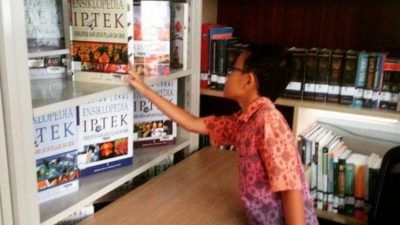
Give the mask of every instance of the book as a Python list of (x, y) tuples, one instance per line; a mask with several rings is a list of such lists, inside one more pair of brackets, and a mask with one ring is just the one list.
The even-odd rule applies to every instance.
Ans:
[(362, 107), (363, 103), (364, 92), (365, 86), (366, 77), (368, 65), (369, 53), (363, 51), (359, 53), (358, 64), (354, 87), (355, 85), (355, 91), (354, 93), (352, 106), (359, 108)]
[(28, 60), (29, 70), (29, 75), (31, 80), (46, 79), (65, 78), (67, 74), (66, 65), (66, 59), (65, 55), (61, 55), (57, 56), (51, 56), (36, 58), (32, 58)]
[(346, 179), (346, 172), (347, 174), (346, 167), (346, 162), (351, 154), (352, 154), (352, 150), (348, 149), (346, 149), (341, 155), (338, 160), (338, 164), (337, 187), (337, 196), (334, 196), (334, 205), (333, 203), (334, 212), (336, 211), (341, 214), (345, 214), (346, 193), (347, 195), (346, 190), (347, 185), (349, 185)]
[(217, 89), (219, 90), (223, 90), (225, 85), (227, 72), (228, 72), (228, 63), (227, 48), (229, 40), (230, 39), (222, 39), (220, 40), (216, 40), (217, 54), (216, 60), (217, 72), (218, 79), (217, 82)]
[(379, 106), (381, 98), (382, 91), (383, 73), (384, 73), (383, 68), (384, 62), (386, 61), (386, 57), (387, 53), (379, 53), (378, 57), (377, 58), (377, 65), (376, 67), (373, 88), (373, 93), (371, 105), (371, 108), (379, 108)]
[(118, 0), (114, 1), (96, 1), (96, 5), (83, 1), (70, 1), (70, 29), (72, 69), (74, 80), (79, 81), (105, 83), (114, 83), (119, 84), (123, 82), (121, 78), (123, 74), (127, 74), (128, 70), (128, 63), (133, 61), (133, 38), (133, 29), (132, 22), (133, 18), (132, 1), (124, 0)]
[[(177, 124), (165, 115), (149, 100), (134, 90), (133, 96), (134, 114), (134, 148), (147, 147), (168, 144), (172, 144), (176, 143), (177, 131)], [(151, 89), (171, 102), (177, 105), (177, 87), (178, 83), (176, 79), (172, 81), (166, 81), (151, 86)]]
[(79, 172), (77, 164), (77, 109), (74, 107), (61, 110), (33, 118), (33, 130), (35, 139), (36, 171), (37, 176), (38, 196), (39, 203), (54, 199), (67, 194), (77, 191), (79, 187)]
[(343, 61), (345, 52), (343, 50), (337, 49), (333, 51), (330, 65), (329, 74), (329, 82), (328, 91), (327, 102), (333, 103), (337, 103), (339, 102), (340, 92), (340, 86), (342, 77), (343, 67)]
[(79, 134), (78, 137), (78, 164), (80, 171), (82, 177), (120, 167), (132, 164), (133, 156), (133, 97), (131, 91), (125, 91), (97, 100), (79, 106), (78, 129)]
[(396, 110), (398, 105), (399, 97), (400, 70), (400, 60), (396, 59), (388, 59), (384, 62), (383, 69), (382, 94), (381, 99), (379, 104), (379, 108), (385, 109)]
[(187, 47), (188, 39), (189, 20), (188, 11), (188, 3), (171, 3), (171, 29), (170, 27), (171, 33), (171, 45), (170, 49), (171, 51), (170, 55), (171, 61), (171, 67), (176, 69), (181, 68), (186, 71), (187, 67), (187, 57), (188, 45)]
[(284, 97), (298, 99), (302, 99), (302, 95), (304, 87), (303, 86), (304, 83), (305, 67), (307, 53), (307, 49), (296, 48), (294, 47), (289, 49), (292, 55), (293, 59), (293, 72), (292, 78), (287, 87), (284, 93)]
[(304, 84), (304, 88), (303, 99), (313, 101), (314, 99), (315, 90), (316, 74), (318, 63), (318, 52), (319, 50), (317, 48), (313, 48), (308, 50), (307, 54), (305, 72)]
[(370, 53), (368, 60), (367, 70), (364, 89), (363, 100), (362, 106), (367, 108), (371, 108), (372, 106), (372, 101), (374, 90), (375, 79), (377, 66), (378, 64), (378, 53)]
[(216, 24), (206, 23), (204, 24), (202, 24), (201, 33), (201, 72), (204, 73), (209, 73), (210, 69), (209, 70), (209, 66), (210, 58), (209, 60), (210, 52), (210, 29), (214, 27), (218, 27), (223, 25)]
[(314, 101), (325, 102), (326, 102), (327, 97), (328, 93), (329, 81), (329, 72), (331, 60), (332, 52), (332, 50), (328, 49), (321, 49), (318, 55), (317, 72), (316, 71), (315, 85), (315, 92)]
[(54, 50), (61, 49), (65, 48), (65, 43), (64, 24), (63, 17), (62, 0), (38, 0), (34, 1), (24, 0), (25, 18), (25, 24), (28, 48), (28, 52), (38, 52)]
[(358, 64), (358, 60), (359, 52), (351, 50), (348, 50), (345, 55), (343, 71), (341, 82), (340, 96), (339, 103), (341, 104), (348, 105), (352, 104), (355, 91), (355, 81), (357, 72)]
[(139, 2), (135, 2), (134, 7), (134, 66), (137, 73), (146, 77), (151, 77), (168, 76), (170, 73), (170, 23), (171, 21), (170, 16), (171, 10), (169, 1), (143, 1)]

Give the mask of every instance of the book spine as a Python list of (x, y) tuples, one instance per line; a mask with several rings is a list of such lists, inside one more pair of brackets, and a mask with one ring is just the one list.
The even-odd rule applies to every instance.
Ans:
[(368, 64), (368, 60), (369, 56), (366, 52), (361, 52), (359, 56), (358, 66), (357, 71), (355, 83), (355, 91), (353, 101), (353, 106), (356, 107), (362, 107), (363, 105), (364, 88), (365, 86), (366, 76)]
[(377, 59), (377, 64), (375, 72), (375, 77), (374, 81), (373, 94), (371, 107), (374, 108), (379, 108), (379, 104), (381, 97), (382, 90), (383, 74), (383, 66), (386, 58), (386, 54), (384, 53), (380, 53)]
[(305, 75), (304, 84), (304, 88), (303, 99), (306, 100), (310, 100), (310, 101), (314, 100), (316, 72), (317, 68), (318, 58), (318, 50), (316, 49), (312, 49), (308, 51), (306, 59)]
[(322, 50), (321, 51), (318, 56), (318, 59), (315, 90), (315, 95), (314, 100), (320, 102), (326, 102), (326, 100), (328, 95), (329, 79), (329, 72), (331, 57), (331, 50)]
[(217, 83), (217, 89), (222, 90), (224, 89), (225, 84), (226, 80), (227, 68), (227, 48), (228, 40), (222, 39), (221, 40), (217, 40), (217, 63), (216, 63), (218, 68), (217, 69), (218, 80)]
[(362, 107), (371, 108), (372, 106), (372, 99), (374, 90), (374, 83), (376, 72), (378, 58), (378, 54), (370, 54), (369, 59), (368, 57), (367, 71), (366, 76), (364, 90)]
[(355, 183), (355, 165), (352, 163), (346, 163), (345, 176), (345, 203), (344, 214), (349, 216), (353, 216), (354, 215), (355, 195), (354, 197)]
[(304, 87), (304, 83), (305, 67), (307, 50), (305, 49), (295, 49), (291, 50), (293, 58), (294, 66), (292, 77), (292, 79), (289, 83), (285, 90), (284, 97), (289, 98), (298, 99), (302, 99), (302, 95)]
[(337, 186), (338, 184), (337, 190), (338, 200), (337, 207), (338, 213), (343, 214), (344, 214), (345, 201), (346, 177), (346, 160), (344, 159), (339, 159), (338, 166), (338, 173)]
[(328, 93), (327, 102), (336, 103), (340, 102), (339, 101), (340, 91), (340, 87), (342, 76), (343, 66), (344, 52), (339, 50), (335, 50), (332, 56), (329, 75), (329, 82)]
[(217, 62), (218, 55), (217, 44), (217, 40), (211, 40), (211, 44), (210, 59), (210, 71), (211, 81), (209, 87), (209, 88), (213, 89), (217, 89), (218, 85), (218, 79), (217, 66), (218, 60)]
[(353, 98), (355, 90), (355, 86), (354, 88), (356, 76), (358, 64), (358, 53), (353, 51), (347, 51), (345, 56), (343, 72), (341, 84), (340, 97), (339, 102), (340, 104), (349, 105), (353, 102)]
[(391, 100), (392, 98), (392, 94), (390, 90), (391, 81), (392, 71), (383, 71), (382, 91), (382, 92), (379, 104), (379, 108), (384, 109), (389, 109)]

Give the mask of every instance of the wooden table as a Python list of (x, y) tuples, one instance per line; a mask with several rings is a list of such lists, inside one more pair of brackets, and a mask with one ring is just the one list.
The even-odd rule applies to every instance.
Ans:
[(118, 225), (127, 224), (150, 224), (169, 225), (188, 224), (192, 225), (201, 224), (216, 224), (220, 225), (225, 224), (234, 225), (246, 224), (245, 212), (239, 197), (238, 175), (235, 152), (229, 152), (213, 148), (205, 148), (185, 159), (159, 176), (153, 179), (109, 205), (82, 222), (83, 225), (97, 224), (95, 225), (108, 224)]

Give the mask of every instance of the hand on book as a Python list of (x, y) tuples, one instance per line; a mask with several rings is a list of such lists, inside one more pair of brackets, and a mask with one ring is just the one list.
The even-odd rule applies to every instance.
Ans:
[(129, 65), (129, 69), (128, 71), (129, 75), (124, 76), (124, 81), (128, 83), (131, 86), (135, 88), (138, 92), (143, 94), (144, 91), (149, 88), (143, 80), (140, 75), (140, 71), (136, 71), (134, 67), (135, 66)]

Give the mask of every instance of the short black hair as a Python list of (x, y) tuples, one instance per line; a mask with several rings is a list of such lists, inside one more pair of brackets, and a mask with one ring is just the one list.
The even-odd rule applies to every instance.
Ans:
[(277, 45), (267, 44), (250, 44), (246, 51), (248, 54), (244, 62), (244, 72), (253, 72), (256, 76), (258, 83), (258, 91), (261, 96), (267, 97), (273, 102), (282, 95), (286, 88), (292, 77), (292, 56), (286, 48)]

